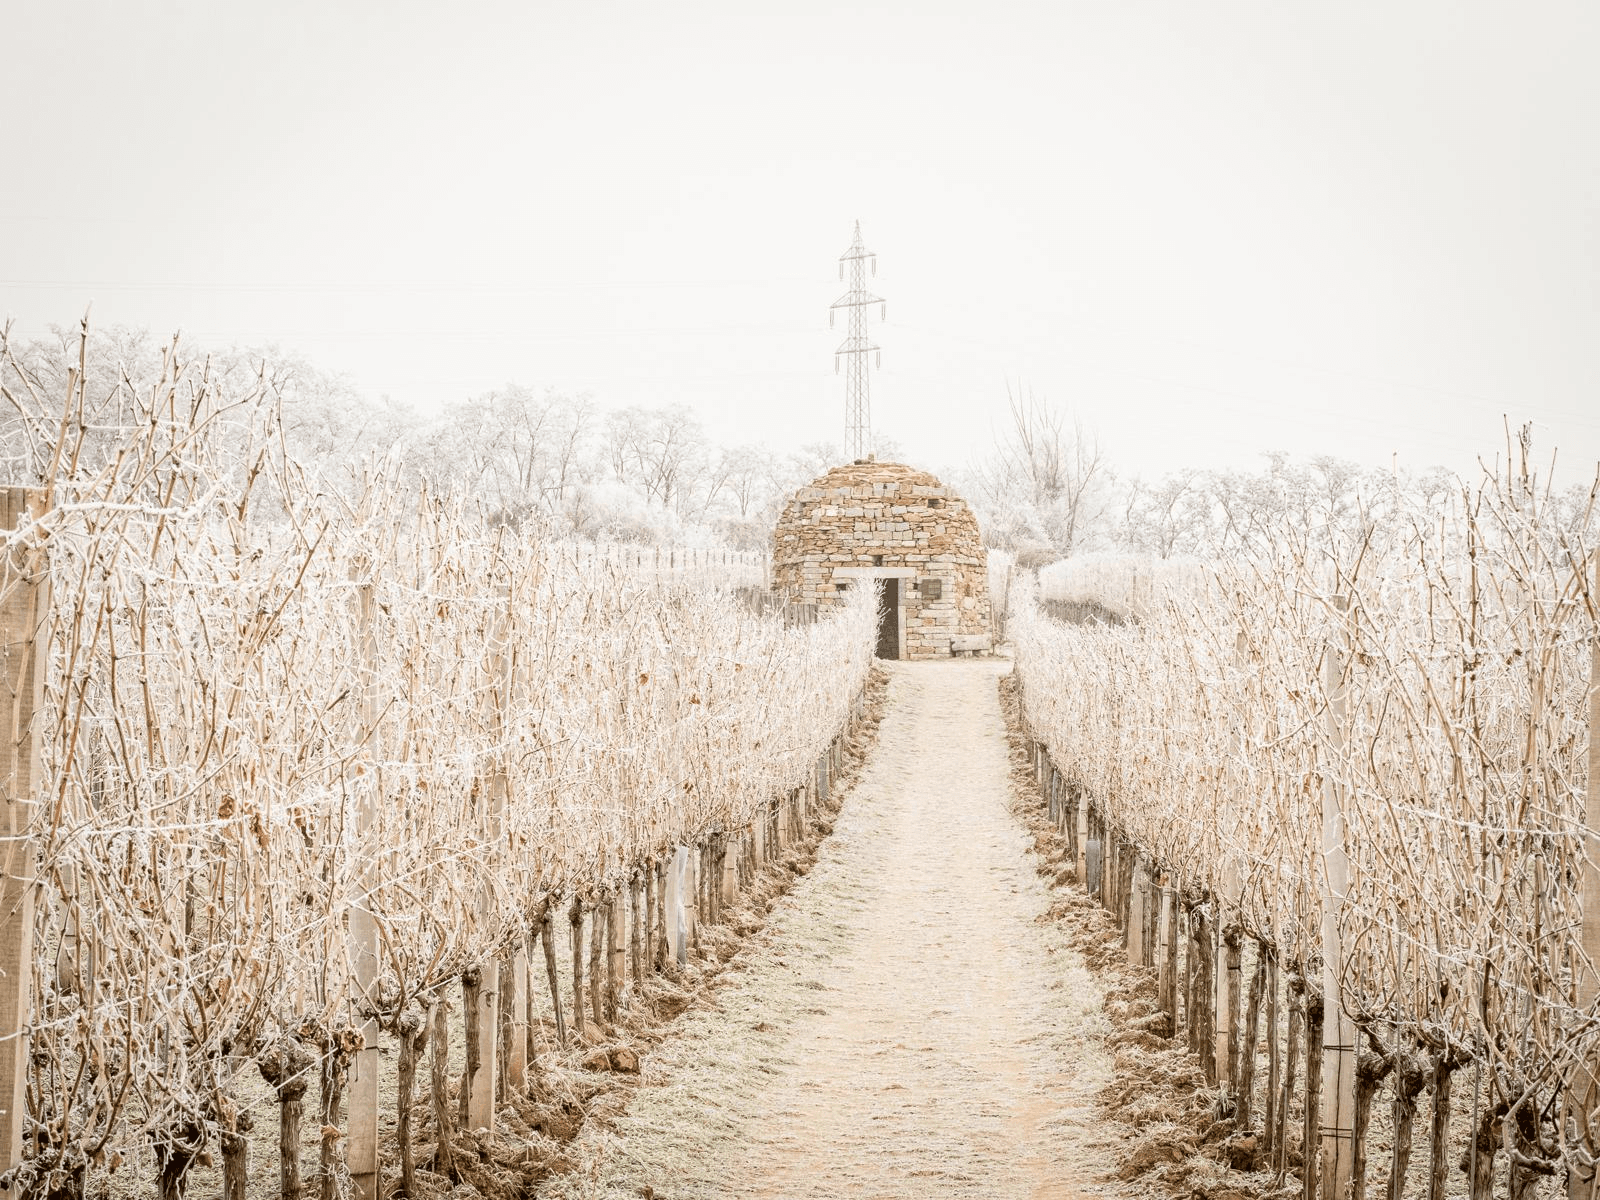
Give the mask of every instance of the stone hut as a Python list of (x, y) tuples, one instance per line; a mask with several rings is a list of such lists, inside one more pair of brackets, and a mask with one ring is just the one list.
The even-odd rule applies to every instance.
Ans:
[(987, 583), (987, 561), (975, 517), (966, 503), (934, 476), (901, 464), (860, 461), (831, 469), (789, 500), (774, 531), (773, 586), (786, 603), (832, 605), (855, 582), (878, 581), (882, 586), (878, 655), (883, 658), (920, 659), (991, 650), (991, 609)]

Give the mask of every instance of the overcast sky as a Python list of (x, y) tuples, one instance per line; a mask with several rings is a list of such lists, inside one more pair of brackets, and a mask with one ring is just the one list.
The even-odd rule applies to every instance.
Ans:
[(842, 291), (836, 264), (859, 218), (889, 305), (873, 417), (916, 464), (945, 471), (988, 446), (1016, 381), (1082, 417), (1122, 473), (1152, 476), (1179, 466), (1253, 465), (1264, 450), (1463, 467), (1503, 446), (1502, 416), (1532, 421), (1575, 478), (1600, 459), (1600, 5), (1591, 0), (1113, 0), (1006, 3), (439, 3), (7, 1), (4, 19), (5, 184), (0, 187), (0, 307), (25, 333), (74, 322), (91, 301), (95, 321), (182, 330), (207, 344), (276, 343), (350, 376), (362, 390), (428, 407), (512, 381), (591, 393), (604, 405), (691, 404), (718, 440), (786, 446), (842, 437), (843, 402), (827, 308)]

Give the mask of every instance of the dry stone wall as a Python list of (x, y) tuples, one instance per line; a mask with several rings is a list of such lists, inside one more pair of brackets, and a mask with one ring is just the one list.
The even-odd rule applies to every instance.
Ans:
[(991, 649), (991, 608), (987, 582), (987, 561), (975, 518), (965, 500), (933, 476), (900, 463), (857, 462), (833, 469), (793, 495), (774, 530), (774, 586), (786, 602), (824, 606), (839, 603), (849, 585), (875, 577), (899, 577), (899, 618), (905, 657), (924, 658)]

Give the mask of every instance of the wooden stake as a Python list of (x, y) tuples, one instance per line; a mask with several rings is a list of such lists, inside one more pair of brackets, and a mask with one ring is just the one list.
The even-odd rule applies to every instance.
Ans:
[(1276, 951), (1274, 947), (1263, 944), (1259, 948), (1266, 962), (1264, 1033), (1268, 1056), (1268, 1072), (1263, 1105), (1263, 1150), (1271, 1161), (1275, 1161), (1275, 1151), (1279, 1125), (1277, 1118), (1281, 1070), (1280, 1045), (1278, 1039), (1279, 986)]
[(1114, 827), (1107, 823), (1102, 812), (1101, 827), (1101, 866), (1099, 874), (1099, 889), (1101, 906), (1108, 912), (1115, 913), (1115, 896), (1118, 866), (1118, 838)]
[[(347, 933), (353, 1017), (362, 1038), (361, 1048), (353, 1054), (348, 1084), (346, 1155), (356, 1200), (379, 1200), (379, 1027), (376, 1017), (379, 944), (377, 922), (371, 910), (370, 893), (378, 886), (377, 863), (363, 853), (360, 869), (360, 894), (347, 911)], [(372, 583), (363, 581), (357, 588), (357, 652), (362, 678), (360, 701), (364, 724), (370, 730), (380, 710), (373, 690), (372, 667), (376, 660), (375, 604)], [(375, 736), (369, 736), (364, 746), (365, 770), (354, 782), (355, 833), (358, 845), (363, 844), (371, 829), (375, 816), (374, 790), (377, 785), (371, 747)]]
[[(1600, 994), (1600, 638), (1592, 639), (1588, 703), (1588, 783), (1584, 800), (1585, 834), (1580, 885), (1581, 941), (1582, 957), (1574, 969), (1577, 1010), (1590, 1011)], [(1567, 1108), (1575, 1119), (1580, 1142), (1591, 1157), (1600, 1156), (1600, 1136), (1593, 1119), (1600, 1106), (1600, 1065), (1592, 1060), (1580, 1064), (1568, 1084)], [(1594, 1170), (1581, 1170), (1570, 1154), (1567, 1187), (1569, 1200), (1593, 1200), (1597, 1184)], [(1595, 555), (1592, 598), (1600, 605), (1600, 553)]]
[(1215, 921), (1204, 904), (1191, 911), (1193, 937), (1191, 945), (1196, 959), (1195, 1010), (1195, 1040), (1208, 1083), (1217, 1084), (1219, 1066), (1213, 1053), (1217, 1027), (1215, 970), (1217, 957)]
[(1102, 895), (1104, 844), (1100, 829), (1098, 809), (1092, 807), (1088, 815), (1088, 833), (1084, 858), (1085, 871), (1083, 876), (1087, 895), (1097, 899)]
[(1158, 957), (1161, 897), (1156, 875), (1153, 870), (1153, 864), (1147, 863), (1145, 875), (1145, 959), (1147, 964), (1154, 968), (1160, 964)]
[(724, 836), (720, 853), (722, 868), (720, 907), (724, 909), (733, 905), (737, 901), (739, 886), (737, 856), (728, 853), (726, 836)]
[(495, 1111), (496, 1081), (498, 1060), (497, 1047), (499, 1031), (500, 963), (492, 959), (481, 968), (476, 997), (478, 1007), (476, 1069), (471, 1072), (468, 1102), (468, 1126), (474, 1130), (486, 1130), (492, 1139), (495, 1131)]
[(1175, 891), (1170, 885), (1170, 875), (1163, 873), (1160, 880), (1160, 900), (1157, 963), (1158, 967), (1158, 992), (1160, 1005), (1170, 1018), (1169, 1030), (1175, 1034), (1177, 1027), (1177, 952)]
[(494, 1056), (496, 1065), (494, 1098), (496, 1109), (509, 1099), (508, 1078), (512, 1038), (512, 1011), (508, 999), (511, 988), (512, 966), (511, 959), (502, 959), (498, 964), (500, 988), (497, 1007), (496, 1031), (494, 1041)]
[(1074, 812), (1074, 849), (1076, 860), (1077, 878), (1081, 885), (1088, 889), (1087, 857), (1089, 806), (1081, 790), (1075, 795)]
[(1186, 905), (1183, 887), (1180, 883), (1176, 899), (1177, 926), (1175, 955), (1178, 963), (1178, 1005), (1187, 1048), (1199, 1057), (1200, 1051), (1199, 1035), (1200, 1019), (1197, 993), (1198, 965), (1195, 938), (1196, 915), (1192, 906)]
[[(28, 832), (37, 800), (40, 736), (35, 714), (42, 706), (46, 639), (41, 633), (50, 604), (50, 589), (42, 551), (13, 544), (6, 554), (0, 586), (0, 643), (4, 647), (0, 668), (0, 702), (9, 718), (0, 741), (0, 892), (0, 1109), (0, 1172), (16, 1166), (22, 1161), (28, 1055), (27, 1029), (31, 1021), (31, 980), (33, 964), (34, 846)], [(0, 488), (0, 528), (12, 532), (42, 515), (43, 492), (28, 489)]]
[(607, 925), (607, 904), (598, 903), (592, 907), (590, 921), (589, 992), (591, 1017), (603, 1033), (609, 1034), (608, 1021), (605, 1003), (606, 968), (603, 959), (604, 936)]
[(1145, 904), (1144, 867), (1136, 857), (1130, 899), (1130, 914), (1126, 942), (1130, 964), (1145, 965), (1145, 943), (1144, 939), (1145, 921)]
[(697, 874), (698, 856), (693, 847), (682, 847), (682, 855), (680, 868), (679, 905), (684, 924), (684, 943), (681, 948), (680, 965), (686, 965), (688, 952), (699, 947), (698, 910), (699, 883)]
[(521, 1092), (526, 1088), (527, 1082), (529, 1028), (531, 1024), (529, 974), (529, 959), (526, 942), (522, 941), (518, 945), (507, 970), (504, 1007), (509, 1013), (509, 1036), (507, 1040), (506, 1083), (509, 1088)]
[(632, 979), (636, 991), (643, 985), (643, 965), (646, 955), (645, 948), (642, 944), (643, 926), (641, 915), (643, 896), (640, 871), (635, 870), (629, 880), (629, 908), (631, 923), (629, 942)]
[(627, 977), (626, 889), (618, 888), (607, 903), (608, 927), (609, 977), (609, 1008), (614, 1020), (622, 1008)]
[(1243, 1131), (1251, 1128), (1257, 1053), (1259, 1038), (1261, 1003), (1266, 980), (1266, 958), (1261, 943), (1255, 943), (1256, 958), (1246, 1011), (1243, 1039), (1239, 1047), (1235, 1125)]
[[(1323, 824), (1322, 1009), (1320, 1020), (1324, 1039), (1317, 1069), (1307, 1063), (1307, 1083), (1318, 1077), (1323, 1083), (1319, 1124), (1321, 1200), (1345, 1200), (1353, 1167), (1353, 1138), (1356, 1077), (1355, 1026), (1341, 1004), (1342, 946), (1338, 921), (1348, 888), (1348, 863), (1345, 849), (1344, 788), (1340, 778), (1343, 769), (1348, 682), (1346, 678), (1344, 632), (1341, 628), (1328, 643), (1325, 660), (1325, 686), (1328, 699), (1327, 736), (1333, 760), (1323, 786)], [(1333, 607), (1342, 619), (1350, 604), (1346, 595), (1333, 596)], [(1309, 1142), (1307, 1146), (1307, 1177), (1311, 1175)], [(1317, 1200), (1308, 1190), (1306, 1200)]]
[(656, 939), (656, 952), (655, 969), (660, 972), (665, 970), (669, 959), (674, 954), (675, 944), (670, 941), (669, 929), (671, 922), (668, 901), (668, 858), (664, 857), (656, 862), (653, 870), (656, 892), (656, 910), (658, 925), (658, 935)]
[(720, 857), (717, 844), (717, 835), (713, 834), (699, 845), (699, 883), (704, 923), (709, 926), (717, 924), (720, 919)]
[(644, 963), (647, 972), (659, 971), (664, 951), (658, 941), (657, 869), (655, 864), (647, 861), (643, 869), (642, 885), (645, 905), (644, 926)]

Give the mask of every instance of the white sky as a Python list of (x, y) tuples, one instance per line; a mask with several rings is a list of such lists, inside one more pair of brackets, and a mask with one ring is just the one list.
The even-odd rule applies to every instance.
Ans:
[(842, 381), (834, 376), (827, 307), (842, 291), (836, 264), (859, 217), (889, 304), (873, 418), (921, 466), (948, 471), (989, 446), (1010, 378), (1080, 415), (1124, 474), (1255, 463), (1265, 449), (1462, 468), (1503, 446), (1501, 414), (1537, 421), (1540, 447), (1560, 446), (1565, 478), (1586, 476), (1600, 455), (1600, 7), (1591, 0), (1065, 0), (1053, 3), (472, 3), (8, 1), (0, 27), (6, 182), (0, 186), (0, 307), (27, 333), (74, 322), (92, 300), (95, 321), (183, 331), (210, 344), (274, 342), (351, 376), (361, 389), (426, 406), (512, 381), (592, 393), (603, 405), (691, 404), (717, 439), (787, 445), (842, 437)]

